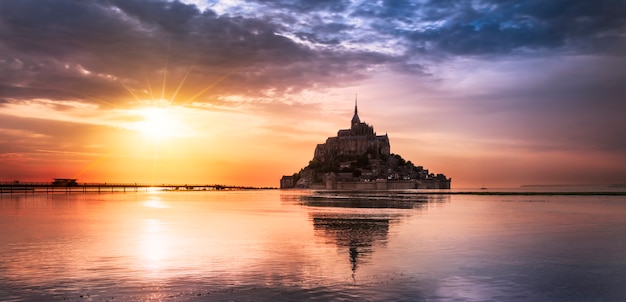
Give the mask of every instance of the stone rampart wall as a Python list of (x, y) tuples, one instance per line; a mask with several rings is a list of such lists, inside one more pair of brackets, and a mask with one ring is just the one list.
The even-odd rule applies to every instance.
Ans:
[(347, 190), (395, 190), (418, 189), (450, 189), (450, 181), (429, 180), (417, 181), (413, 180), (405, 181), (389, 181), (381, 180), (383, 181), (367, 182), (341, 182), (327, 183), (326, 189)]
[(325, 144), (317, 144), (314, 154), (314, 158), (318, 160), (323, 161), (338, 155), (361, 155), (366, 153), (370, 148), (382, 154), (390, 155), (390, 147), (388, 138), (384, 136), (375, 137), (359, 136), (352, 136), (348, 137), (332, 137), (328, 138)]

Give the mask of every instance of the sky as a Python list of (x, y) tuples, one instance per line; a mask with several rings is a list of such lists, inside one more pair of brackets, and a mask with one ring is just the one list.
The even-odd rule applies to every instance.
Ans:
[(360, 119), (373, 126), (378, 134), (388, 133), (392, 152), (432, 171), (452, 178), (452, 187), (512, 187), (531, 184), (626, 184), (626, 1), (602, 0), (479, 0), (473, 1), (385, 0), (379, 1), (315, 0), (175, 0), (22, 0), (0, 2), (0, 181), (50, 181), (54, 178), (76, 178), (81, 182), (179, 183), (278, 186), (280, 177), (297, 172), (312, 159), (315, 146), (349, 126), (357, 94)]

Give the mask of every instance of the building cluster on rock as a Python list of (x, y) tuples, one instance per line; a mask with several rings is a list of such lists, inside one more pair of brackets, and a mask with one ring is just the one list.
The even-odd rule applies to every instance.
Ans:
[(350, 128), (339, 130), (336, 137), (328, 137), (325, 143), (316, 146), (313, 158), (308, 165), (293, 175), (283, 176), (279, 183), (281, 188), (341, 189), (364, 190), (410, 189), (450, 189), (451, 179), (442, 174), (434, 174), (420, 166), (416, 166), (410, 161), (406, 161), (399, 155), (391, 153), (388, 135), (377, 135), (372, 126), (360, 121), (357, 104), (355, 99), (355, 109)]

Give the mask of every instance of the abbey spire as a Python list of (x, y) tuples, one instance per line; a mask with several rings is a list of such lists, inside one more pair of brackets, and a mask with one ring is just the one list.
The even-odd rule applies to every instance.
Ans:
[(357, 100), (357, 96), (355, 93), (355, 104), (354, 115), (351, 122), (352, 127), (356, 126), (356, 125), (360, 124), (360, 119), (358, 115), (358, 107)]

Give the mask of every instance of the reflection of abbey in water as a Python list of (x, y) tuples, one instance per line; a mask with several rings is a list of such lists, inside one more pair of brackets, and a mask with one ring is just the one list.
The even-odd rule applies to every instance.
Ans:
[(434, 174), (420, 166), (415, 166), (410, 161), (406, 161), (399, 155), (391, 153), (388, 135), (377, 135), (372, 126), (360, 120), (355, 99), (355, 107), (350, 129), (339, 130), (336, 137), (329, 137), (325, 143), (317, 145), (313, 158), (306, 167), (290, 176), (283, 176), (280, 182), (281, 188), (290, 188), (294, 187), (318, 189), (355, 189), (372, 190), (403, 189), (449, 189), (451, 180), (442, 174)]
[(339, 247), (348, 249), (352, 270), (355, 274), (359, 263), (365, 257), (369, 256), (373, 251), (373, 246), (377, 243), (385, 243), (387, 240), (387, 236), (389, 229), (389, 219), (365, 218), (353, 218), (349, 215), (335, 217), (319, 216), (314, 215), (313, 219), (313, 223), (315, 231), (320, 231), (324, 233), (323, 237), (333, 239), (335, 244)]
[[(324, 238), (327, 243), (335, 244), (343, 255), (348, 252), (352, 272), (354, 277), (359, 266), (370, 261), (375, 248), (383, 247), (387, 244), (390, 227), (400, 221), (408, 218), (415, 213), (413, 209), (426, 209), (429, 204), (443, 204), (449, 202), (449, 195), (425, 195), (414, 192), (388, 191), (319, 191), (312, 194), (299, 195), (300, 204), (313, 210), (310, 215), (316, 236)], [(281, 199), (287, 202), (294, 202), (288, 195), (281, 195)]]

